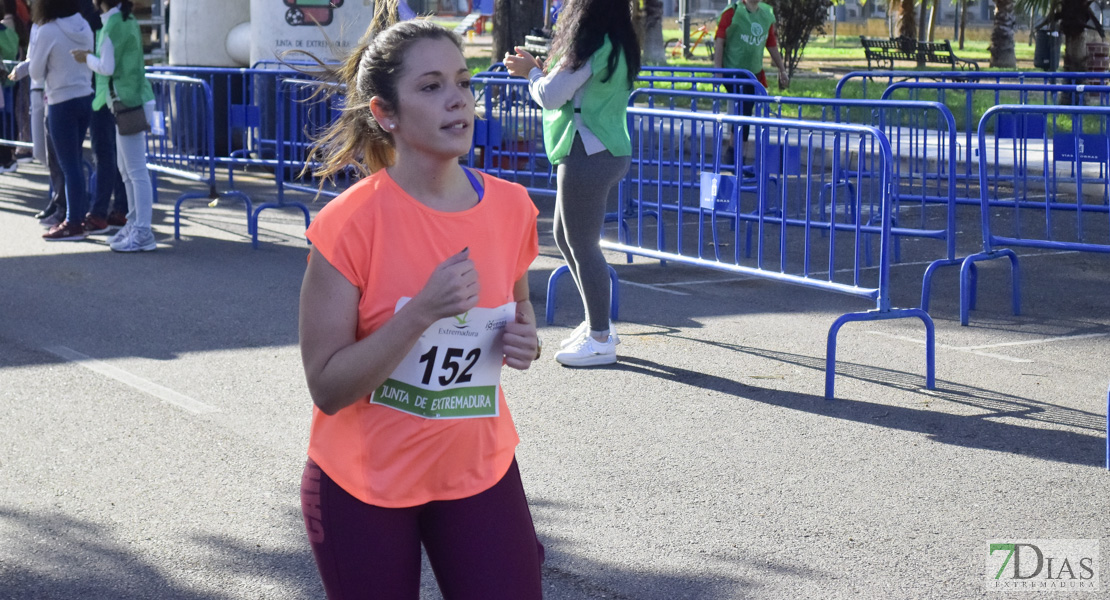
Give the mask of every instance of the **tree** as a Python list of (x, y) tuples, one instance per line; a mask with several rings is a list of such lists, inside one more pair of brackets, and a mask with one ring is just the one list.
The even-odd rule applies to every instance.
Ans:
[(792, 77), (801, 58), (804, 49), (813, 33), (825, 34), (824, 26), (827, 19), (829, 8), (833, 6), (833, 0), (771, 0), (770, 3), (774, 10), (776, 18), (776, 32), (779, 48), (787, 68), (788, 75)]
[(1016, 9), (1022, 12), (1032, 12), (1047, 15), (1043, 21), (1037, 25), (1037, 29), (1048, 28), (1059, 32), (1064, 36), (1065, 48), (1063, 59), (1063, 71), (1080, 72), (1086, 70), (1086, 42), (1085, 33), (1087, 29), (1095, 30), (1105, 40), (1105, 32), (1099, 20), (1095, 17), (1092, 7), (1098, 3), (1094, 0), (1018, 0)]
[(495, 0), (493, 19), (492, 59), (495, 62), (517, 46), (524, 44), (526, 36), (534, 29), (543, 28), (545, 3), (541, 0)]
[(994, 27), (991, 34), (990, 55), (990, 66), (998, 68), (1016, 68), (1016, 58), (1014, 44), (1014, 37), (1016, 24), (1015, 11), (1015, 0), (995, 0)]

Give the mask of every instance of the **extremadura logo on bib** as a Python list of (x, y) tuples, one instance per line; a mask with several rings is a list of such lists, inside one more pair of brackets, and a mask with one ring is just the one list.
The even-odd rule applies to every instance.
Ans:
[[(499, 415), (498, 392), (503, 355), (501, 336), (506, 322), (515, 314), (515, 302), (493, 308), (475, 308), (461, 315), (441, 319), (428, 328), (390, 376), (371, 396), (370, 402), (425, 418), (444, 419), (495, 417)], [(411, 299), (406, 297), (398, 301), (395, 312)]]

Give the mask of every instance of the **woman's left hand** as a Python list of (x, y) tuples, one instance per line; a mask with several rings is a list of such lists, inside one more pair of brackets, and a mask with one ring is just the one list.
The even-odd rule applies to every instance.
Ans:
[(92, 51), (77, 49), (75, 49), (70, 52), (77, 63), (86, 64), (88, 55), (92, 54)]
[(530, 302), (525, 301), (517, 303), (516, 317), (514, 321), (506, 323), (503, 333), (502, 341), (505, 360), (505, 365), (515, 369), (522, 370), (529, 368), (532, 362), (539, 357), (539, 345), (534, 312)]
[(541, 63), (532, 55), (521, 47), (515, 47), (516, 55), (506, 53), (503, 62), (511, 74), (518, 77), (527, 78), (532, 68), (538, 68), (543, 69)]
[(785, 69), (780, 69), (778, 73), (778, 81), (780, 89), (786, 89), (789, 87), (790, 79), (789, 75)]

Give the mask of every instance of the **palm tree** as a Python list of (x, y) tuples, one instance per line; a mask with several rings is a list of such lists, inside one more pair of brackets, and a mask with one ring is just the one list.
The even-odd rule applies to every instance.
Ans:
[(1023, 12), (1047, 15), (1037, 28), (1048, 28), (1058, 31), (1064, 36), (1065, 44), (1063, 70), (1069, 72), (1080, 72), (1086, 70), (1086, 44), (1085, 33), (1086, 29), (1094, 29), (1105, 40), (1105, 33), (1101, 24), (1092, 11), (1092, 6), (1097, 4), (1097, 0), (1017, 0), (1017, 9)]
[(1015, 12), (1015, 0), (995, 0), (994, 28), (991, 35), (990, 56), (990, 66), (1001, 68), (1016, 68), (1016, 58), (1014, 44), (1014, 36), (1016, 23)]

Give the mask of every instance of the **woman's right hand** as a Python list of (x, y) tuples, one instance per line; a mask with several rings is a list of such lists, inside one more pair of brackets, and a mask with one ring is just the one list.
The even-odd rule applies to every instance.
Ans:
[(448, 258), (437, 266), (422, 289), (412, 301), (433, 321), (465, 313), (477, 305), (480, 288), (475, 263), (469, 259), (469, 249), (467, 248)]

